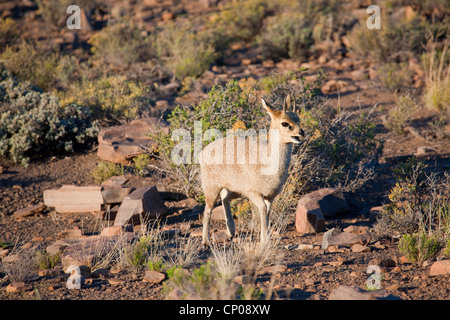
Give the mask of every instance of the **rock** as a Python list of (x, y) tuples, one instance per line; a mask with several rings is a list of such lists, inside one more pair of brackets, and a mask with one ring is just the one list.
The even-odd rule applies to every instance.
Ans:
[(25, 291), (26, 290), (26, 286), (24, 282), (12, 282), (14, 283), (10, 283), (6, 288), (6, 292), (9, 293), (20, 293)]
[(335, 289), (330, 293), (329, 300), (401, 300), (400, 298), (393, 295), (387, 292), (382, 290), (370, 291), (366, 291), (354, 286), (340, 286), (336, 289)]
[(141, 216), (144, 219), (155, 219), (158, 217), (165, 216), (168, 212), (167, 208), (164, 204), (157, 190), (156, 186), (148, 186), (150, 187), (139, 188), (124, 198), (123, 202), (120, 206), (115, 219), (114, 225), (125, 225), (131, 218), (139, 220)]
[(101, 183), (102, 186), (121, 186), (130, 180), (130, 175), (123, 175), (119, 176), (113, 176), (109, 178)]
[(212, 220), (225, 221), (225, 216), (224, 209), (222, 205), (219, 205), (212, 210), (211, 214), (211, 218)]
[(366, 252), (370, 252), (370, 247), (362, 245), (357, 243), (357, 244), (352, 245), (351, 250), (353, 251), (351, 252), (357, 253)]
[(323, 237), (322, 244), (322, 249), (327, 249), (329, 245), (335, 246), (339, 245), (340, 246), (349, 246), (353, 245), (357, 243), (368, 243), (370, 240), (370, 235), (367, 233), (362, 234), (358, 234), (343, 232), (338, 231), (333, 228), (325, 233)]
[(421, 146), (417, 148), (415, 155), (417, 156), (421, 156), (429, 154), (438, 151), (434, 148), (425, 146)]
[(99, 268), (95, 270), (94, 270), (91, 275), (92, 278), (108, 277), (109, 273), (109, 270), (106, 268)]
[(258, 273), (260, 275), (267, 274), (271, 274), (275, 275), (275, 274), (284, 272), (288, 269), (287, 268), (285, 265), (277, 264), (278, 265), (274, 265), (262, 268)]
[(103, 199), (103, 203), (105, 204), (109, 204), (120, 203), (123, 201), (124, 197), (129, 195), (132, 189), (130, 187), (118, 186), (102, 186), (101, 192)]
[(14, 212), (13, 217), (13, 218), (17, 219), (29, 216), (34, 215), (43, 211), (45, 208), (46, 207), (44, 203), (40, 203), (35, 205), (20, 209)]
[(450, 274), (450, 260), (441, 260), (433, 263), (430, 269), (430, 276), (435, 276), (439, 275)]
[(43, 194), (45, 206), (54, 207), (57, 212), (64, 213), (80, 213), (96, 211), (100, 211), (103, 203), (102, 188), (101, 186), (86, 186), (64, 185), (58, 189), (45, 190)]
[(141, 147), (151, 148), (156, 143), (150, 138), (150, 134), (155, 133), (162, 130), (168, 134), (169, 124), (160, 118), (151, 117), (149, 118), (135, 120), (128, 124), (104, 128), (99, 132), (98, 139), (99, 144), (97, 154), (100, 159), (118, 163), (127, 164), (130, 159), (145, 152)]
[(315, 247), (313, 245), (309, 244), (298, 244), (298, 246), (294, 249), (297, 250), (311, 250)]
[(160, 283), (166, 279), (166, 274), (151, 270), (146, 270), (144, 276), (143, 281), (155, 284), (159, 284)]
[(133, 241), (135, 237), (134, 233), (128, 232), (121, 235), (109, 237), (93, 236), (69, 239), (59, 240), (59, 244), (63, 244), (60, 242), (65, 242), (65, 247), (61, 255), (61, 261), (64, 269), (71, 265), (79, 265), (77, 266), (85, 265), (89, 266), (94, 265), (96, 261), (99, 261), (109, 253), (120, 245)]
[(303, 197), (298, 201), (296, 213), (296, 221), (295, 223), (297, 231), (302, 234), (313, 233), (320, 232), (324, 230), (325, 226), (325, 219), (322, 211), (317, 201), (306, 197), (307, 198)]
[(109, 280), (108, 278), (108, 283), (115, 286), (116, 285), (122, 285), (124, 282), (125, 281), (117, 278), (110, 278)]
[(322, 87), (321, 89), (323, 93), (341, 92), (341, 93), (346, 91), (345, 88), (350, 84), (346, 81), (342, 80), (335, 80), (333, 79), (326, 82), (325, 83)]
[(82, 233), (80, 229), (66, 229), (68, 230), (64, 230), (58, 233), (57, 232), (57, 237), (61, 239), (72, 238), (77, 238), (82, 236)]
[(320, 206), (325, 217), (331, 217), (346, 211), (350, 210), (347, 204), (344, 196), (341, 189), (337, 188), (325, 188), (310, 193), (306, 196), (317, 200)]
[(356, 226), (352, 225), (343, 229), (343, 232), (354, 233), (358, 234), (367, 233), (369, 231), (369, 227), (365, 226)]
[(104, 237), (108, 237), (117, 236), (122, 234), (125, 232), (133, 232), (132, 226), (130, 225), (120, 225), (118, 226), (114, 226), (106, 227), (101, 231), (100, 236)]
[(373, 207), (370, 209), (369, 216), (369, 222), (374, 223), (377, 221), (384, 211), (384, 206), (376, 206), (378, 207)]
[(213, 233), (211, 238), (212, 238), (213, 243), (221, 243), (228, 242), (228, 236), (225, 230), (221, 230)]
[(368, 74), (363, 70), (359, 69), (351, 72), (350, 75), (351, 76), (353, 80), (365, 80), (363, 79), (368, 78)]

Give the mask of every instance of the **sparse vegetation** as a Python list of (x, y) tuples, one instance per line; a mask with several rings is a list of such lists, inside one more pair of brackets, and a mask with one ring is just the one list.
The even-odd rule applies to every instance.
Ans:
[(388, 129), (398, 134), (404, 134), (404, 129), (409, 123), (412, 117), (417, 110), (417, 105), (415, 101), (410, 94), (402, 94), (400, 97), (396, 96), (396, 104), (388, 113), (386, 121)]
[(90, 143), (98, 131), (98, 126), (89, 110), (75, 104), (70, 104), (62, 108), (57, 98), (47, 93), (42, 93), (22, 83), (17, 82), (8, 72), (2, 69), (0, 87), (0, 100), (4, 102), (0, 109), (0, 130), (2, 134), (0, 138), (0, 155), (5, 157), (16, 163), (27, 165), (31, 157), (44, 153), (48, 155), (52, 153), (71, 152), (80, 147)]
[(97, 166), (92, 170), (91, 174), (94, 179), (95, 183), (100, 183), (104, 181), (113, 176), (119, 176), (124, 174), (124, 169), (123, 165), (105, 161), (102, 161), (97, 164)]

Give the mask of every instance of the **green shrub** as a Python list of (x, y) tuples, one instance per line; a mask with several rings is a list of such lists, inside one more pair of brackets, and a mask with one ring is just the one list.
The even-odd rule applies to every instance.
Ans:
[(391, 203), (387, 205), (375, 227), (378, 233), (385, 236), (394, 237), (415, 233), (426, 234), (432, 236), (440, 241), (447, 241), (450, 236), (450, 204), (449, 200), (450, 188), (450, 175), (446, 172), (442, 173), (430, 172), (425, 164), (413, 157), (400, 164), (394, 171), (396, 182), (389, 195), (389, 199)]
[(425, 260), (434, 258), (437, 255), (441, 248), (441, 244), (435, 237), (424, 234), (404, 234), (400, 239), (399, 244), (399, 248), (400, 252), (406, 256), (410, 262), (414, 262), (420, 264), (424, 262)]
[(269, 1), (265, 0), (237, 0), (228, 3), (217, 15), (212, 16), (207, 27), (213, 31), (216, 45), (220, 50), (226, 47), (233, 41), (250, 41), (258, 34), (263, 24), (263, 20), (266, 14)]
[(214, 46), (209, 37), (205, 32), (194, 32), (191, 24), (186, 23), (182, 25), (177, 25), (173, 22), (164, 26), (153, 38), (153, 44), (159, 57), (178, 79), (182, 80), (187, 77), (198, 77), (206, 70), (215, 59), (216, 55)]
[(427, 22), (423, 22), (417, 17), (409, 20), (403, 19), (399, 19), (392, 15), (381, 15), (381, 22), (382, 28), (373, 30), (366, 28), (366, 19), (360, 20), (360, 25), (354, 27), (350, 34), (349, 38), (352, 44), (351, 49), (359, 56), (363, 56), (371, 58), (376, 62), (385, 63), (407, 61), (410, 54), (419, 54), (424, 51), (423, 44), (426, 44), (426, 31), (429, 26)]
[(16, 23), (13, 19), (9, 18), (4, 19), (0, 17), (0, 52), (8, 46), (6, 45), (11, 45), (18, 40), (18, 39), (20, 35), (18, 31), (18, 27)]
[(91, 172), (91, 176), (94, 178), (95, 182), (99, 184), (113, 176), (117, 176), (125, 174), (124, 173), (124, 169), (122, 165), (104, 161), (103, 162), (99, 162), (96, 166)]
[(273, 58), (297, 58), (307, 56), (314, 44), (313, 33), (314, 24), (304, 15), (295, 12), (293, 13), (284, 13), (268, 18), (268, 22), (267, 25), (259, 37), (258, 41), (264, 50), (264, 54)]
[(142, 154), (137, 156), (132, 159), (133, 162), (135, 167), (135, 171), (137, 175), (142, 176), (144, 175), (146, 171), (150, 161), (150, 156), (147, 154)]
[(141, 32), (133, 23), (126, 21), (121, 21), (114, 24), (110, 25), (93, 35), (88, 41), (92, 46), (91, 50), (94, 60), (107, 70), (125, 70), (135, 63), (150, 60), (154, 55), (152, 50), (150, 38), (143, 36)]
[(49, 254), (45, 251), (40, 251), (36, 252), (36, 258), (39, 269), (43, 269), (44, 270), (49, 269), (53, 269), (57, 264), (61, 262), (61, 258), (59, 253), (57, 253), (53, 255)]
[(58, 63), (58, 54), (53, 50), (47, 50), (42, 45), (24, 42), (16, 49), (11, 47), (7, 47), (0, 56), (0, 63), (3, 63), (4, 67), (16, 77), (19, 81), (29, 81), (45, 91), (50, 88), (56, 79), (56, 70)]
[(150, 104), (151, 94), (150, 89), (145, 85), (141, 83), (128, 80), (126, 76), (118, 75), (114, 76), (104, 77), (97, 80), (85, 81), (66, 92), (60, 93), (62, 106), (73, 103), (88, 107), (98, 119), (104, 118), (116, 120), (118, 122), (123, 119), (129, 120), (135, 118), (139, 112), (146, 108)]
[(30, 157), (44, 154), (47, 155), (65, 152), (73, 152), (77, 147), (81, 147), (93, 141), (99, 129), (89, 110), (73, 103), (62, 108), (57, 98), (46, 93), (42, 93), (15, 81), (8, 72), (3, 69), (0, 75), (0, 100), (2, 104), (0, 108), (0, 155), (5, 157), (17, 163), (28, 164)]
[(236, 299), (238, 295), (238, 287), (233, 285), (233, 279), (228, 279), (220, 274), (216, 269), (212, 263), (209, 262), (197, 268), (194, 268), (190, 274), (187, 274), (182, 268), (175, 268), (171, 273), (170, 277), (164, 284), (164, 291), (167, 296), (172, 290), (178, 290), (179, 292), (178, 297), (181, 293), (181, 298), (208, 300), (213, 299)]
[(444, 44), (442, 51), (436, 49), (436, 44), (433, 44), (431, 49), (422, 56), (422, 61), (425, 71), (425, 87), (423, 99), (427, 107), (448, 114), (450, 111), (450, 53), (449, 48), (450, 42), (448, 39)]
[(386, 120), (386, 125), (388, 129), (398, 134), (404, 134), (404, 129), (409, 123), (412, 117), (415, 113), (417, 109), (417, 105), (413, 98), (412, 98), (410, 94), (404, 94), (399, 97), (399, 99), (396, 95), (396, 104), (393, 108), (389, 110)]
[(396, 63), (391, 62), (383, 65), (380, 67), (377, 73), (382, 86), (392, 91), (396, 90), (400, 90), (404, 87), (410, 82), (413, 75), (409, 68), (408, 64), (406, 62)]

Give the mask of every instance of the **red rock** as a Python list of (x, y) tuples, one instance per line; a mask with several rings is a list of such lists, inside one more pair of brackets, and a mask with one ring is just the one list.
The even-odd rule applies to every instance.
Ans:
[(17, 219), (20, 218), (33, 215), (37, 213), (42, 212), (45, 208), (46, 207), (44, 203), (41, 203), (28, 207), (20, 209), (14, 212), (13, 217)]
[(161, 119), (154, 117), (147, 118), (135, 120), (128, 124), (104, 128), (100, 132), (98, 136), (99, 147), (98, 148), (97, 154), (99, 158), (116, 163), (126, 164), (132, 158), (145, 152), (140, 145), (150, 148), (156, 144), (150, 137), (150, 134), (156, 133), (157, 131), (162, 130), (168, 134), (169, 127), (168, 123)]
[(158, 217), (165, 216), (168, 212), (167, 208), (164, 204), (155, 186), (141, 188), (136, 190), (124, 198), (115, 219), (114, 225), (124, 225), (132, 218), (140, 219), (141, 214), (144, 219), (155, 219)]
[(25, 283), (23, 282), (14, 282), (10, 284), (6, 287), (6, 292), (9, 293), (17, 293), (24, 292), (26, 288)]
[(58, 233), (57, 236), (59, 238), (65, 239), (68, 238), (77, 238), (82, 236), (82, 233), (80, 229), (67, 229), (69, 230), (64, 230)]
[(159, 284), (160, 283), (166, 279), (166, 274), (151, 270), (147, 270), (144, 275), (143, 281), (155, 284)]
[(296, 230), (303, 234), (310, 233), (314, 233), (324, 231), (325, 227), (325, 219), (322, 211), (317, 201), (307, 198), (303, 198), (298, 201), (296, 213)]
[(344, 196), (340, 188), (323, 188), (310, 193), (304, 196), (317, 201), (319, 204), (324, 216), (327, 217), (331, 217), (341, 213), (350, 210), (347, 204)]
[(118, 226), (112, 226), (106, 227), (101, 231), (100, 236), (105, 237), (111, 237), (123, 234), (125, 232), (132, 232), (132, 228), (130, 225), (120, 226), (122, 225)]
[(430, 269), (430, 276), (435, 276), (439, 275), (450, 274), (450, 260), (441, 260), (433, 263)]
[(100, 186), (83, 186), (65, 185), (58, 189), (45, 190), (43, 195), (45, 204), (49, 207), (55, 207), (56, 212), (65, 213), (79, 213), (96, 211), (100, 211), (103, 203), (103, 199)]

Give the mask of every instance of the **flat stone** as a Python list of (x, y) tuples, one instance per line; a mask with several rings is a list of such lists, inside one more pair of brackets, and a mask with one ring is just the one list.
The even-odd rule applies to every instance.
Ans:
[(430, 276), (434, 276), (441, 275), (450, 274), (450, 260), (441, 260), (433, 263), (430, 269)]
[(150, 137), (151, 133), (156, 133), (161, 130), (168, 133), (169, 129), (169, 124), (162, 119), (155, 117), (148, 117), (150, 118), (138, 119), (127, 124), (105, 128), (101, 129), (98, 138), (99, 145), (98, 147), (97, 154), (99, 158), (116, 163), (127, 164), (131, 158), (146, 152), (141, 146), (148, 148), (150, 148), (156, 144)]
[(166, 279), (166, 275), (163, 273), (151, 270), (146, 270), (144, 276), (143, 281), (155, 284), (159, 284), (160, 283)]
[(366, 291), (354, 286), (340, 286), (336, 289), (335, 289), (330, 293), (329, 300), (401, 300), (401, 298), (395, 296), (383, 290), (370, 291)]
[(17, 219), (29, 216), (34, 215), (43, 211), (45, 208), (46, 207), (44, 203), (40, 203), (35, 205), (20, 209), (14, 212), (13, 217), (13, 218)]
[(102, 190), (101, 186), (86, 186), (64, 185), (58, 189), (45, 190), (43, 194), (44, 204), (49, 207), (54, 207), (57, 212), (64, 213), (80, 213), (97, 211), (101, 211), (101, 206), (104, 202), (102, 194)]

